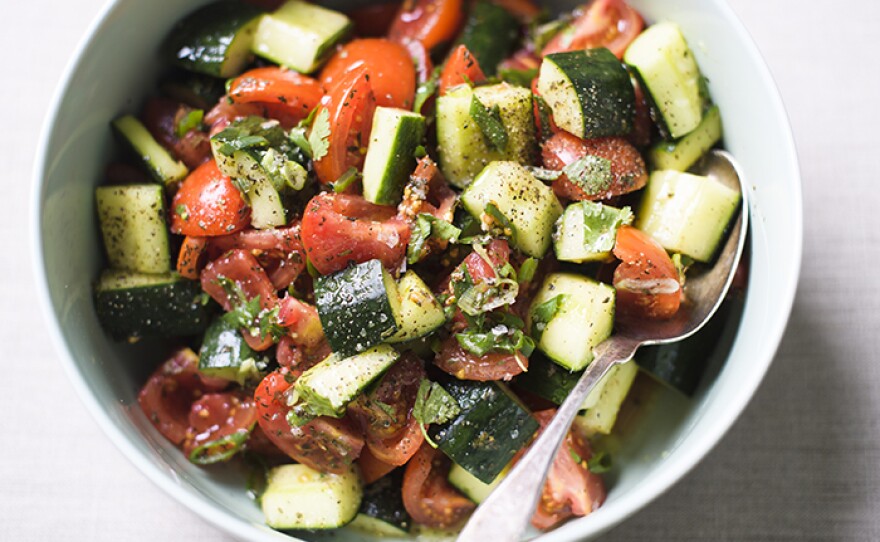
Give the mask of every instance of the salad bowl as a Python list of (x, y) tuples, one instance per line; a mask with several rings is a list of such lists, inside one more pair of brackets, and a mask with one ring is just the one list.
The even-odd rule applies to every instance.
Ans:
[[(245, 470), (206, 468), (193, 465), (157, 433), (137, 405), (137, 391), (156, 365), (148, 347), (112, 342), (99, 326), (92, 303), (92, 286), (103, 264), (93, 193), (114, 150), (109, 121), (136, 108), (153, 86), (160, 68), (157, 52), (162, 38), (178, 19), (204, 2), (171, 0), (111, 0), (92, 26), (71, 60), (48, 115), (36, 163), (33, 205), (33, 243), (41, 300), (62, 365), (85, 404), (110, 439), (139, 470), (171, 496), (219, 528), (245, 540), (291, 540), (290, 536), (266, 527), (261, 511), (247, 493)], [(711, 361), (712, 371), (689, 401), (671, 392), (654, 392), (616, 447), (614, 469), (608, 479), (608, 501), (588, 517), (572, 520), (540, 538), (549, 541), (578, 540), (595, 537), (625, 520), (676, 483), (718, 443), (748, 403), (770, 365), (786, 325), (796, 289), (801, 255), (802, 217), (800, 180), (794, 145), (784, 108), (768, 70), (744, 28), (723, 0), (631, 0), (648, 22), (668, 20), (678, 23), (690, 43), (725, 120), (723, 145), (737, 158), (748, 181), (751, 219), (749, 246), (749, 283), (741, 320), (729, 324), (730, 347)], [(363, 534), (341, 531), (332, 535), (334, 540), (364, 540)], [(581, 2), (549, 1), (543, 4), (552, 9), (571, 9)], [(309, 541), (326, 535), (296, 534)], [(333, 8), (354, 3), (335, 1)]]

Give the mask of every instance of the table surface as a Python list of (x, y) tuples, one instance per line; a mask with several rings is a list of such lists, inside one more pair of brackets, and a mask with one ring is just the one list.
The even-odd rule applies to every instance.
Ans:
[[(729, 0), (761, 48), (781, 90), (795, 132), (803, 174), (805, 237), (802, 277), (790, 325), (769, 374), (745, 413), (718, 447), (676, 487), (603, 539), (611, 541), (683, 540), (880, 540), (880, 283), (874, 274), (880, 261), (880, 228), (871, 225), (877, 211), (877, 127), (880, 123), (880, 77), (871, 49), (877, 46), (880, 3), (856, 0), (841, 8), (793, 0)], [(7, 378), (0, 380), (3, 444), (0, 450), (0, 538), (7, 540), (49, 540), (63, 536), (79, 540), (231, 540), (171, 499), (140, 474), (100, 431), (74, 393), (43, 330), (46, 326), (36, 304), (27, 233), (35, 146), (46, 107), (69, 57), (104, 0), (55, 1), (6, 2), (7, 26), (0, 35), (0, 50), (7, 51), (0, 102), (6, 104), (7, 129), (0, 131), (8, 204), (0, 216), (0, 237), (13, 245), (0, 256), (7, 279), (0, 281), (0, 344), (4, 345)]]

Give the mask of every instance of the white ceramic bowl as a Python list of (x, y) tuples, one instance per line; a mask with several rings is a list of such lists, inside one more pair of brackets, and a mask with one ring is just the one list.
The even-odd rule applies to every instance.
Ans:
[[(36, 165), (33, 221), (35, 255), (43, 306), (50, 322), (49, 330), (71, 381), (101, 427), (137, 468), (169, 494), (213, 524), (241, 538), (251, 540), (292, 540), (264, 526), (260, 509), (245, 495), (243, 473), (193, 466), (152, 428), (135, 403), (137, 391), (162, 354), (108, 341), (95, 319), (90, 288), (102, 261), (92, 193), (114, 148), (108, 123), (122, 112), (134, 111), (156, 81), (158, 43), (175, 21), (204, 0), (111, 0), (75, 54), (49, 113)], [(720, 440), (751, 398), (771, 362), (786, 325), (798, 278), (802, 240), (801, 190), (794, 146), (784, 109), (768, 71), (744, 28), (722, 0), (631, 0), (649, 21), (672, 20), (679, 23), (693, 48), (724, 116), (726, 148), (741, 162), (752, 191), (751, 274), (743, 321), (726, 361), (714, 380), (703, 387), (694, 400), (686, 403), (670, 393), (657, 397), (615, 459), (617, 465), (606, 504), (591, 516), (567, 523), (541, 540), (574, 540), (596, 536), (627, 518), (678, 481)], [(363, 540), (361, 536), (343, 535), (336, 540)]]

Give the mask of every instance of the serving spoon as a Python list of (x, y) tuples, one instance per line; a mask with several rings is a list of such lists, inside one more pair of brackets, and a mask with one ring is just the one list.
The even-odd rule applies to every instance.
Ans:
[(685, 301), (674, 318), (662, 321), (643, 320), (633, 323), (617, 320), (614, 334), (594, 349), (595, 356), (553, 418), (528, 451), (484, 502), (479, 506), (457, 538), (457, 542), (518, 542), (525, 531), (536, 507), (549, 468), (577, 412), (592, 389), (613, 367), (631, 359), (640, 346), (668, 344), (683, 340), (700, 330), (714, 314), (723, 301), (732, 281), (743, 251), (748, 227), (748, 192), (745, 186), (745, 179), (739, 167), (727, 152), (715, 150), (705, 156), (697, 167), (698, 172), (740, 192), (742, 196), (740, 211), (724, 246), (712, 266), (699, 274), (689, 275), (684, 287)]

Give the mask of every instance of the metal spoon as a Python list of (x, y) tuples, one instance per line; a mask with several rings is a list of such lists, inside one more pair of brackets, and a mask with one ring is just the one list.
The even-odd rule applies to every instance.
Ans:
[(557, 412), (554, 418), (527, 452), (493, 492), (478, 508), (457, 538), (457, 542), (515, 542), (520, 540), (536, 507), (548, 470), (576, 414), (591, 390), (613, 366), (629, 361), (640, 346), (665, 344), (683, 340), (700, 330), (717, 310), (727, 293), (743, 251), (748, 227), (748, 202), (744, 176), (730, 155), (722, 151), (711, 151), (698, 166), (699, 172), (741, 192), (742, 198), (741, 209), (728, 238), (713, 266), (702, 273), (688, 276), (684, 289), (687, 301), (673, 319), (665, 321), (642, 321), (631, 324), (618, 321), (614, 335), (595, 348), (595, 357)]

